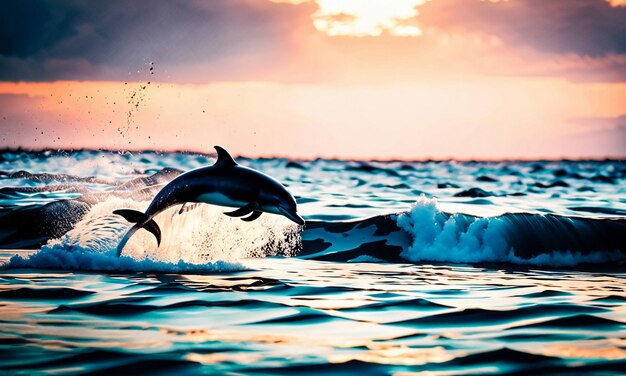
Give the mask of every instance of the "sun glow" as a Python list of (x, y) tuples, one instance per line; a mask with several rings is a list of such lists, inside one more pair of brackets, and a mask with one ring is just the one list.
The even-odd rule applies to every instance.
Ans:
[[(332, 0), (314, 0), (319, 9), (312, 15), (314, 27), (319, 31), (331, 36), (379, 36), (385, 33), (393, 36), (408, 37), (420, 36), (422, 32), (415, 22), (415, 18), (418, 14), (417, 7), (430, 0), (344, 0), (340, 1)], [(274, 2), (287, 2), (293, 4), (302, 4), (307, 0), (270, 0)]]
[(353, 0), (336, 1), (332, 0), (316, 0), (320, 9), (313, 15), (314, 25), (317, 30), (332, 36), (344, 35), (349, 36), (379, 36), (385, 32), (397, 36), (421, 36), (421, 30), (414, 24), (414, 20), (418, 13), (416, 7), (426, 2), (426, 0), (373, 0), (369, 1)]

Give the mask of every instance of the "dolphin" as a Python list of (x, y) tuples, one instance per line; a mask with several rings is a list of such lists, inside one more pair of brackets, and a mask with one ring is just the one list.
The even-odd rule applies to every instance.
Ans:
[(280, 182), (269, 176), (256, 170), (239, 165), (225, 149), (216, 145), (217, 159), (216, 164), (191, 170), (180, 175), (164, 186), (154, 198), (145, 212), (129, 209), (119, 209), (112, 212), (123, 217), (128, 221), (135, 223), (122, 238), (117, 248), (117, 253), (119, 257), (128, 240), (137, 230), (144, 228), (155, 236), (158, 246), (161, 240), (161, 230), (153, 218), (161, 212), (174, 205), (183, 204), (179, 214), (184, 213), (186, 203), (206, 203), (221, 206), (239, 208), (234, 211), (223, 213), (232, 217), (241, 217), (245, 221), (253, 221), (260, 217), (263, 212), (282, 215), (299, 225), (304, 225), (305, 221), (297, 212), (297, 205), (295, 199)]

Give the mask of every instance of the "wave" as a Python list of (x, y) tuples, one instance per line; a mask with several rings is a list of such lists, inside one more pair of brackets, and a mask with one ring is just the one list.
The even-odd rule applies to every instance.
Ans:
[(480, 218), (468, 215), (443, 213), (437, 207), (437, 200), (422, 196), (410, 211), (397, 217), (398, 226), (412, 235), (412, 241), (409, 247), (403, 251), (402, 256), (411, 261), (488, 262), (510, 262), (520, 264), (571, 266), (583, 263), (604, 263), (624, 259), (624, 248), (626, 244), (626, 222), (614, 220), (595, 220), (551, 215), (511, 214), (490, 218)]
[(300, 257), (322, 260), (362, 262), (379, 260), (395, 262), (510, 263), (514, 264), (570, 267), (583, 264), (601, 264), (626, 261), (626, 221), (622, 219), (596, 219), (520, 213), (514, 213), (493, 217), (480, 217), (457, 213), (451, 214), (440, 210), (436, 199), (421, 196), (410, 210), (404, 213), (380, 216), (354, 222), (310, 223), (302, 234), (303, 240), (303, 250)]

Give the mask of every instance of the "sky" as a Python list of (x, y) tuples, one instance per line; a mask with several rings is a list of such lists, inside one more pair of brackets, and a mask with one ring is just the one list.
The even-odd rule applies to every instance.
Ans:
[(5, 0), (0, 2), (0, 148), (63, 148), (181, 150), (212, 152), (212, 145), (220, 144), (236, 155), (303, 158), (386, 159), (449, 159), (626, 158), (626, 0), (153, 0), (149, 1)]

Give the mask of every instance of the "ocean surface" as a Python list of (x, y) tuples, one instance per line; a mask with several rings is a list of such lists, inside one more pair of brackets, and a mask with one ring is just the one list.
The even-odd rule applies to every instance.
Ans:
[(282, 217), (266, 213), (250, 224), (221, 214), (230, 209), (202, 204), (180, 215), (176, 206), (155, 217), (163, 233), (160, 247), (148, 231), (138, 231), (118, 259), (114, 248), (130, 224), (112, 212), (123, 207), (144, 210), (163, 185), (186, 170), (214, 163), (215, 154), (93, 151), (1, 151), (0, 156), (0, 374), (261, 374), (465, 375), (470, 374), (625, 374), (626, 356), (626, 161), (558, 161), (508, 162), (287, 160), (237, 158), (240, 164), (260, 170), (282, 181), (297, 199), (300, 213), (308, 223), (302, 228)]

